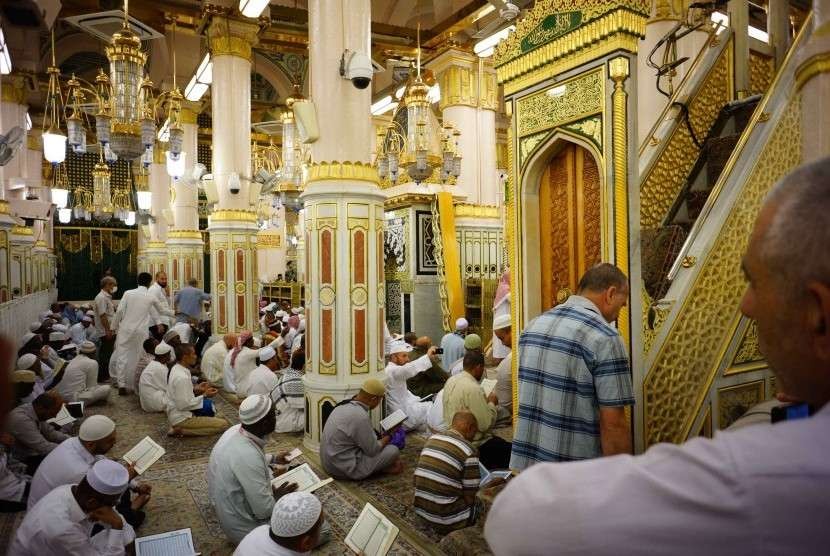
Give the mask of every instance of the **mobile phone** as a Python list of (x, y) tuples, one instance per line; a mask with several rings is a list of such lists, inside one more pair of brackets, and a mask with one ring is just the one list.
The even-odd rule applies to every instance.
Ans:
[(438, 349), (437, 347), (434, 353), (438, 355), (442, 354), (444, 353), (444, 349), (439, 347)]
[(806, 418), (814, 414), (815, 408), (807, 403), (799, 403), (801, 404), (796, 404), (774, 407), (771, 412), (771, 422), (774, 423), (781, 421), (786, 421)]

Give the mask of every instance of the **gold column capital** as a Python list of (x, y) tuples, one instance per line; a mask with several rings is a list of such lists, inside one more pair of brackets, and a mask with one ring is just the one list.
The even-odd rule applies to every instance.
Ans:
[(252, 46), (258, 43), (257, 36), (260, 30), (260, 25), (251, 23), (225, 16), (213, 15), (210, 19), (206, 32), (211, 52), (213, 57), (226, 55), (240, 57), (250, 62), (252, 58)]
[(196, 124), (197, 120), (200, 110), (196, 107), (196, 103), (187, 102), (183, 102), (181, 107), (180, 114), (180, 122), (183, 124)]
[(479, 65), (477, 57), (466, 52), (455, 49), (448, 49), (440, 55), (430, 64), (430, 68), (437, 76), (441, 91), (439, 106), (442, 110), (448, 107), (457, 106), (467, 106), (496, 111), (498, 102), (498, 85), (495, 71), (490, 62)]
[(25, 104), (26, 98), (25, 81), (23, 76), (13, 72), (9, 75), (3, 77), (3, 81), (2, 88), (0, 88), (0, 101), (16, 104)]
[(629, 75), (629, 59), (623, 56), (612, 59), (609, 63), (609, 74), (611, 78), (615, 83), (619, 83), (625, 80)]

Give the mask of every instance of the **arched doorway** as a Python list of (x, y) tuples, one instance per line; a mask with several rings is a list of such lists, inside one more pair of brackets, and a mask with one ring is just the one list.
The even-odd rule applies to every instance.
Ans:
[(558, 153), (553, 156), (540, 177), (538, 210), (539, 218), (539, 245), (541, 310), (544, 311), (563, 301), (570, 294), (575, 292), (579, 279), (585, 271), (600, 262), (602, 257), (601, 222), (601, 182), (598, 166), (592, 154), (585, 148), (567, 141)]

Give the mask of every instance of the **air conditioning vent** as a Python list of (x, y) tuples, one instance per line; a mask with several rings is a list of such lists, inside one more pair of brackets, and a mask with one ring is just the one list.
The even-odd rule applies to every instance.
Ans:
[[(124, 12), (120, 10), (109, 11), (82, 15), (65, 18), (67, 22), (76, 27), (105, 42), (109, 42), (113, 33), (122, 28), (124, 17)], [(137, 34), (142, 41), (146, 41), (163, 38), (162, 34), (145, 24), (129, 15), (129, 22), (131, 30)]]

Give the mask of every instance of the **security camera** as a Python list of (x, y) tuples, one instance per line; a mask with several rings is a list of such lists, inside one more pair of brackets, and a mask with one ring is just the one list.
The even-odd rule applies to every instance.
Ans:
[(341, 77), (351, 80), (353, 85), (359, 89), (364, 89), (368, 87), (371, 82), (373, 73), (385, 70), (383, 67), (372, 61), (367, 54), (351, 51), (346, 49), (341, 57), (340, 70)]
[(235, 173), (231, 173), (228, 179), (228, 186), (230, 193), (235, 195), (239, 193), (241, 189), (241, 185), (240, 178), (238, 174), (234, 172)]

